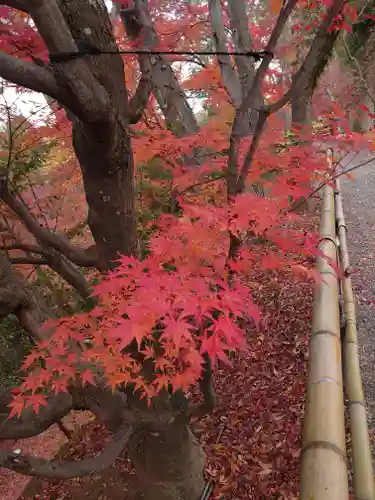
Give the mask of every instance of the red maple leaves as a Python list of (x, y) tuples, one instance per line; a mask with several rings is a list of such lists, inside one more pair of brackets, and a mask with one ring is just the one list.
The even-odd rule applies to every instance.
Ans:
[[(234, 111), (220, 82), (220, 67), (215, 59), (183, 82), (185, 89), (207, 93), (204, 103), (210, 113), (210, 118), (197, 134), (178, 139), (164, 127), (152, 98), (146, 113), (154, 125), (141, 123), (134, 126), (134, 156), (137, 164), (148, 164), (157, 158), (164, 172), (168, 171), (171, 178), (158, 184), (173, 188), (174, 200), (179, 205), (180, 215), (164, 214), (152, 223), (157, 226), (148, 244), (149, 256), (143, 260), (122, 256), (117, 268), (109, 273), (93, 290), (100, 303), (89, 312), (61, 319), (50, 325), (55, 331), (47, 342), (40, 344), (25, 360), (23, 368), (30, 371), (11, 405), (11, 416), (19, 415), (23, 407), (31, 407), (36, 411), (47, 403), (43, 393), (50, 391), (57, 393), (67, 391), (71, 384), (96, 384), (98, 372), (111, 388), (130, 384), (145, 397), (150, 397), (165, 389), (186, 391), (199, 380), (204, 356), (206, 352), (214, 364), (219, 361), (228, 362), (228, 353), (236, 349), (246, 349), (244, 333), (239, 321), (245, 319), (259, 325), (260, 314), (251, 297), (251, 285), (246, 284), (246, 272), (259, 257), (244, 245), (235, 261), (228, 261), (229, 231), (244, 240), (249, 235), (263, 238), (272, 249), (262, 252), (261, 261), (263, 268), (276, 268), (285, 265), (281, 252), (311, 255), (315, 250), (314, 241), (290, 226), (296, 218), (289, 210), (292, 201), (309, 196), (312, 181), (323, 180), (326, 169), (325, 159), (311, 145), (316, 136), (311, 133), (308, 145), (294, 146), (285, 139), (284, 126), (273, 117), (262, 139), (247, 180), (249, 189), (229, 204), (225, 195), (226, 150)], [(175, 25), (198, 35), (190, 21), (203, 7), (186, 7), (185, 2), (176, 2)], [(273, 68), (264, 82), (263, 89), (271, 102), (285, 90), (274, 82), (277, 71)], [(204, 164), (191, 169), (185, 168), (178, 159), (196, 154), (198, 148), (204, 149)], [(177, 38), (171, 31), (160, 33), (160, 47)], [(241, 164), (250, 146), (246, 138), (239, 146), (238, 157)], [(153, 366), (153, 377), (145, 377), (142, 371), (145, 359)], [(178, 37), (179, 48), (194, 43), (186, 37)], [(114, 0), (125, 6), (132, 6), (132, 0)], [(296, 275), (303, 273), (305, 268), (293, 266)], [(25, 23), (25, 18), (11, 18), (14, 23)], [(255, 188), (260, 184), (264, 192), (261, 197)], [(229, 269), (237, 274), (229, 283)], [(204, 37), (206, 33), (200, 26), (199, 37)], [(34, 34), (33, 27), (28, 27), (30, 36)], [(160, 24), (161, 14), (155, 22)]]
[[(228, 352), (237, 349), (245, 349), (244, 331), (238, 320), (245, 318), (258, 325), (261, 315), (252, 300), (249, 287), (236, 277), (228, 284), (228, 228), (232, 227), (238, 234), (250, 227), (262, 235), (267, 227), (276, 239), (276, 233), (272, 233), (272, 226), (285, 220), (270, 200), (260, 200), (261, 212), (255, 210), (255, 195), (249, 194), (238, 198), (238, 202), (231, 207), (199, 206), (181, 201), (184, 217), (167, 217), (151, 239), (152, 254), (143, 260), (123, 256), (114, 270), (96, 286), (93, 293), (99, 300), (99, 304), (90, 312), (59, 320), (54, 324), (55, 332), (48, 341), (41, 344), (25, 361), (24, 369), (34, 368), (25, 379), (12, 407), (12, 416), (21, 412), (22, 404), (38, 410), (45, 402), (43, 391), (63, 392), (79, 378), (81, 385), (96, 383), (96, 373), (101, 372), (109, 386), (115, 388), (124, 384), (131, 385), (145, 397), (151, 397), (164, 389), (186, 391), (197, 382), (201, 374), (204, 354), (208, 354), (214, 365), (219, 361), (228, 362)], [(244, 248), (233, 264), (234, 268), (250, 266), (254, 256)], [(143, 363), (146, 359), (153, 364), (154, 375), (151, 379), (143, 375)], [(241, 216), (236, 218), (236, 225), (228, 225), (234, 212)], [(293, 244), (301, 250), (304, 242), (301, 238)], [(38, 366), (41, 359), (45, 368)], [(135, 345), (139, 355), (134, 355)]]

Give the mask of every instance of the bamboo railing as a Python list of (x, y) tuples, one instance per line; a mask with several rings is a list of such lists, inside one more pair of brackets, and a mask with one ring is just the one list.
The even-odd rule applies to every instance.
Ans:
[[(345, 223), (340, 192), (340, 185), (337, 181), (334, 189), (326, 184), (323, 189), (320, 229), (319, 249), (321, 254), (317, 259), (317, 269), (321, 277), (315, 295), (312, 330), (309, 349), (308, 380), (301, 457), (300, 500), (349, 500), (348, 474), (345, 441), (345, 416), (343, 381), (344, 377), (349, 404), (350, 428), (352, 447), (353, 487), (355, 500), (375, 500), (373, 471), (365, 407), (359, 363), (357, 339), (355, 307), (350, 276)], [(341, 340), (340, 329), (340, 286), (338, 276), (334, 269), (339, 264), (345, 275), (341, 282), (341, 287), (344, 303), (345, 325), (345, 337)]]
[(344, 274), (341, 285), (344, 305), (345, 325), (345, 333), (343, 345), (344, 361), (344, 377), (349, 409), (350, 428), (352, 451), (353, 485), (355, 500), (375, 500), (375, 494), (373, 466), (367, 421), (366, 408), (362, 385), (358, 349), (355, 303), (350, 276), (349, 259), (346, 236), (346, 227), (342, 203), (339, 178), (335, 180), (335, 185), (336, 224), (340, 245), (339, 250), (341, 262), (341, 269)]
[(316, 292), (313, 313), (313, 322), (309, 350), (307, 401), (306, 400), (301, 460), (300, 500), (348, 500), (348, 478), (346, 462), (343, 389), (342, 378), (338, 280), (335, 272), (326, 259), (331, 259), (335, 264), (337, 260), (334, 191), (327, 184), (323, 189), (319, 248), (323, 255), (317, 258), (317, 267), (322, 279)]

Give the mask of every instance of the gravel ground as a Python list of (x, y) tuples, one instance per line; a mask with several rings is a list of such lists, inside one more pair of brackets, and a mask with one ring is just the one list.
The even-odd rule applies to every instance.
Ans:
[[(343, 202), (348, 231), (347, 235), (351, 266), (353, 271), (352, 279), (357, 302), (357, 317), (360, 357), (363, 383), (368, 410), (368, 416), (370, 428), (375, 428), (375, 161), (352, 172), (353, 179), (342, 178), (341, 183), (343, 194)], [(350, 159), (350, 164), (346, 167), (351, 167), (365, 161), (370, 157), (370, 153), (364, 152)]]

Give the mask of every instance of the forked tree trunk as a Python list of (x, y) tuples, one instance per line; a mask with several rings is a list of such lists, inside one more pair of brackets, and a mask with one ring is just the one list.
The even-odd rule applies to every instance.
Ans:
[[(154, 55), (148, 56), (140, 55), (138, 59), (141, 71), (144, 75), (149, 74), (152, 81), (152, 85), (153, 93), (164, 117), (167, 128), (171, 130), (177, 137), (180, 137), (199, 132), (199, 126), (192, 109), (168, 59), (162, 54)], [(133, 7), (130, 9), (115, 3), (113, 9), (113, 13), (114, 17), (119, 14), (121, 18), (124, 28), (129, 38), (134, 41), (138, 40), (140, 34), (142, 41), (142, 49), (148, 50), (152, 50), (154, 46), (158, 44), (158, 37), (150, 17), (148, 5), (148, 0), (144, 0), (141, 2), (135, 2)]]

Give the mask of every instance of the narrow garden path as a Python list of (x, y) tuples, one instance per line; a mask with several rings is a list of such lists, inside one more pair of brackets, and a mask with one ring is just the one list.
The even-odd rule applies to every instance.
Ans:
[[(352, 274), (353, 286), (357, 302), (357, 317), (361, 370), (366, 400), (368, 407), (368, 415), (370, 430), (375, 427), (375, 161), (359, 168), (351, 173), (352, 179), (342, 178), (341, 183), (343, 194), (343, 201), (348, 233), (348, 243)], [(364, 162), (370, 157), (370, 153), (364, 152), (351, 158), (347, 158), (344, 164), (345, 168), (349, 168)]]

